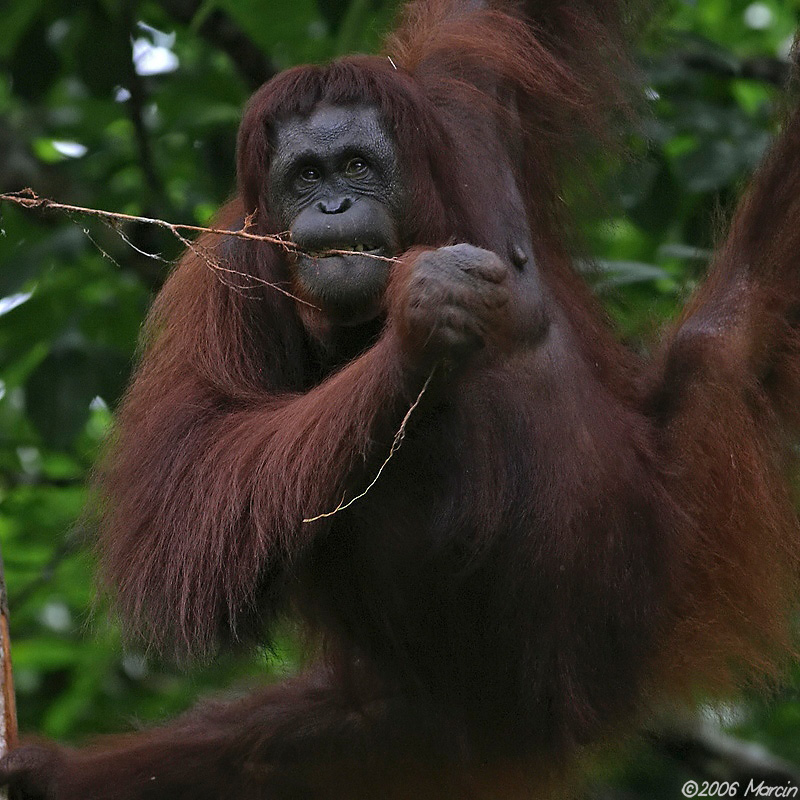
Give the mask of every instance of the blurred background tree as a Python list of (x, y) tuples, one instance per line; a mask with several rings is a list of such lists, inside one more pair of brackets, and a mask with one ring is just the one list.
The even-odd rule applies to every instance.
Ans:
[[(225, 657), (211, 665), (182, 671), (122, 642), (118, 628), (94, 598), (90, 532), (82, 518), (87, 478), (129, 375), (143, 313), (181, 247), (168, 233), (146, 225), (125, 228), (130, 244), (99, 222), (52, 213), (34, 213), (4, 204), (0, 216), (0, 531), (12, 612), (13, 655), (21, 729), (67, 740), (170, 716), (189, 705), (199, 694), (296, 668), (299, 656), (289, 631), (277, 653)], [(374, 50), (397, 10), (393, 0), (85, 0), (68, 9), (57, 0), (3, 0), (0, 30), (0, 192), (33, 187), (39, 194), (69, 203), (204, 225), (233, 189), (236, 127), (248, 93), (277, 71), (297, 63), (325, 60), (348, 52)], [(585, 220), (586, 247), (597, 266), (590, 276), (627, 341), (643, 350), (700, 279), (726, 213), (770, 141), (781, 113), (793, 36), (800, 20), (800, 0), (673, 0), (655, 27), (658, 35), (641, 62), (647, 79), (645, 126), (633, 139), (634, 158), (602, 177), (614, 199), (604, 211)], [(687, 777), (726, 775), (749, 760), (800, 776), (800, 670), (791, 684), (767, 700), (745, 696), (724, 707), (705, 705), (698, 717), (637, 746), (627, 758), (606, 765), (596, 796), (674, 798)]]

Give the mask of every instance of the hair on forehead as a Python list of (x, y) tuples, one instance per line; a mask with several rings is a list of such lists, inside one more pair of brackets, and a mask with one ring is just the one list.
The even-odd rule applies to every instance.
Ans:
[[(248, 104), (239, 132), (237, 165), (241, 195), (248, 212), (256, 209), (263, 200), (264, 178), (269, 172), (276, 126), (292, 118), (307, 118), (320, 106), (373, 108), (397, 150), (399, 161), (408, 171), (410, 194), (419, 198), (417, 206), (425, 209), (428, 217), (442, 218), (444, 211), (431, 209), (432, 198), (440, 192), (446, 192), (455, 206), (457, 190), (447, 188), (456, 170), (450, 161), (453, 149), (447, 129), (435, 105), (411, 74), (396, 68), (385, 58), (356, 55), (327, 64), (296, 67), (278, 75), (259, 89)], [(453, 227), (442, 222), (441, 229)]]
[(244, 118), (254, 113), (268, 121), (294, 115), (307, 116), (319, 105), (367, 105), (377, 107), (390, 122), (398, 107), (419, 105), (425, 99), (410, 75), (393, 69), (386, 59), (367, 56), (356, 56), (342, 59), (323, 65), (306, 65), (287, 70), (266, 83), (251, 99)]
[(272, 147), (276, 147), (276, 139), (287, 134), (313, 137), (320, 134), (337, 136), (346, 133), (351, 136), (361, 134), (371, 141), (378, 137), (392, 141), (394, 136), (392, 131), (388, 131), (378, 111), (372, 106), (361, 103), (355, 104), (342, 104), (334, 105), (323, 102), (314, 107), (307, 115), (280, 116), (271, 124)]

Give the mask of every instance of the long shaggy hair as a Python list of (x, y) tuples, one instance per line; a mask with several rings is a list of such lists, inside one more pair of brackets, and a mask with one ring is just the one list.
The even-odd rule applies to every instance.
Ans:
[[(404, 251), (393, 269), (402, 277), (420, 250), (464, 241), (506, 257), (508, 244), (529, 234), (534, 257), (514, 284), (542, 301), (551, 327), (542, 347), (488, 355), (460, 374), (420, 413), (397, 455), (368, 495), (343, 513), (304, 523), (363, 489), (384, 459), (400, 421), (420, 390), (408, 382), (401, 334), (390, 323), (355, 343), (349, 360), (328, 363), (319, 354), (325, 335), (291, 296), (292, 274), (282, 249), (262, 242), (201, 238), (170, 277), (150, 314), (141, 365), (119, 413), (116, 435), (99, 475), (104, 508), (100, 546), (104, 575), (131, 627), (161, 646), (203, 655), (224, 639), (268, 641), (275, 617), (291, 605), (327, 634), (333, 683), (350, 673), (459, 719), (497, 755), (517, 755), (534, 747), (564, 754), (667, 696), (687, 696), (698, 686), (720, 691), (777, 671), (791, 652), (791, 620), (798, 587), (798, 525), (788, 488), (797, 420), (800, 218), (800, 119), (792, 118), (739, 209), (708, 280), (648, 362), (621, 346), (572, 265), (564, 237), (563, 168), (587, 143), (610, 148), (616, 122), (627, 112), (625, 33), (618, 2), (533, 2), (462, 10), (450, 0), (416, 0), (380, 57), (358, 57), (286, 71), (262, 87), (248, 104), (238, 140), (239, 195), (222, 213), (218, 224), (239, 227), (249, 217), (257, 233), (278, 233), (265, 193), (275, 122), (325, 104), (375, 107), (395, 139), (411, 201), (399, 225)], [(386, 308), (402, 281), (392, 278)]]

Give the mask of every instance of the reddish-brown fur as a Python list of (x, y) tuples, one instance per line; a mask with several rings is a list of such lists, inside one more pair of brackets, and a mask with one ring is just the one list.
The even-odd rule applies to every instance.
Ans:
[(365, 497), (331, 517), (303, 523), (362, 491), (375, 475), (428, 373), (410, 365), (403, 327), (394, 323), (415, 257), (412, 251), (397, 264), (386, 296), (386, 323), (360, 338), (336, 329), (323, 315), (246, 276), (295, 291), (285, 257), (272, 245), (202, 239), (230, 271), (221, 276), (194, 252), (186, 255), (155, 303), (142, 364), (126, 398), (101, 486), (107, 501), (102, 538), (104, 572), (130, 622), (160, 644), (206, 654), (223, 638), (267, 637), (278, 613), (293, 608), (326, 637), (323, 666), (232, 706), (208, 706), (168, 727), (67, 755), (58, 750), (38, 773), (42, 750), (23, 751), (9, 772), (56, 775), (56, 798), (437, 798), (554, 796), (548, 781), (583, 749), (662, 700), (701, 687), (720, 690), (775, 670), (786, 656), (798, 565), (798, 527), (787, 484), (800, 359), (796, 328), (800, 289), (800, 119), (793, 119), (747, 195), (707, 282), (651, 363), (620, 347), (568, 260), (559, 190), (560, 165), (623, 111), (621, 30), (615, 0), (529, 2), (527, 24), (511, 9), (461, 11), (449, 0), (417, 0), (387, 45), (388, 58), (359, 58), (283, 73), (254, 95), (241, 126), (238, 198), (222, 213), (221, 224), (236, 226), (253, 210), (258, 232), (275, 232), (265, 196), (271, 122), (284, 115), (308, 113), (318, 102), (374, 104), (394, 134), (411, 193), (403, 245), (431, 248), (462, 240), (507, 257), (511, 244), (530, 235), (535, 260), (511, 280), (523, 312), (541, 315), (543, 334), (534, 341), (494, 341), (459, 372), (439, 376), (412, 416), (402, 445)]

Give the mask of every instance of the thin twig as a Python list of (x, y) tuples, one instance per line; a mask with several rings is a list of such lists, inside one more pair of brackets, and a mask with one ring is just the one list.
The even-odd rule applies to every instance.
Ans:
[(119, 236), (128, 246), (141, 255), (152, 260), (158, 261), (165, 264), (171, 264), (170, 260), (164, 257), (159, 253), (151, 253), (140, 248), (123, 232), (120, 222), (113, 220), (106, 220), (105, 224)]
[[(301, 253), (316, 258), (321, 254), (310, 254), (282, 235), (265, 235), (249, 233), (247, 229), (253, 226), (255, 213), (246, 215), (242, 229), (238, 230), (211, 228), (180, 223), (172, 223), (164, 220), (60, 203), (37, 195), (30, 187), (20, 191), (0, 194), (0, 202), (6, 201), (28, 209), (48, 209), (89, 216), (101, 219), (119, 235), (126, 244), (145, 257), (162, 262), (167, 262), (160, 254), (146, 252), (135, 246), (119, 227), (121, 222), (132, 222), (157, 226), (168, 230), (188, 249), (204, 262), (214, 271), (222, 284), (246, 298), (255, 299), (254, 295), (245, 294), (260, 286), (272, 288), (296, 302), (317, 310), (317, 306), (297, 296), (275, 283), (267, 281), (255, 275), (226, 267), (203, 246), (186, 238), (181, 232), (194, 232), (252, 240), (276, 245), (290, 252)], [(357, 255), (394, 264), (398, 259), (377, 254), (331, 248), (322, 255)], [(105, 258), (117, 263), (90, 235), (87, 229), (83, 231)], [(244, 282), (241, 286), (229, 280), (225, 276), (244, 278)]]
[(428, 377), (414, 402), (407, 411), (398, 430), (395, 435), (388, 455), (381, 465), (375, 476), (365, 489), (346, 503), (343, 497), (339, 504), (334, 510), (309, 518), (302, 519), (303, 523), (309, 523), (330, 517), (346, 509), (365, 496), (377, 482), (386, 467), (401, 445), (405, 437), (407, 424), (412, 414), (419, 404), (431, 381), (435, 371), (435, 367)]
[(121, 269), (121, 265), (93, 238), (88, 228), (82, 227), (82, 230), (84, 234), (100, 253), (103, 257), (117, 267)]
[[(263, 242), (277, 245), (289, 251), (311, 255), (294, 243), (279, 236), (247, 233), (246, 228), (252, 224), (252, 217), (247, 217), (243, 230), (233, 230), (199, 226), (181, 223), (172, 223), (165, 220), (60, 203), (37, 195), (30, 187), (20, 191), (0, 194), (0, 202), (5, 201), (27, 208), (36, 209), (48, 209), (92, 216), (103, 219), (154, 225), (166, 229), (182, 241), (186, 241), (179, 235), (180, 231), (212, 234)], [(325, 255), (357, 255), (395, 264), (396, 258), (370, 253), (339, 249), (325, 250)]]

